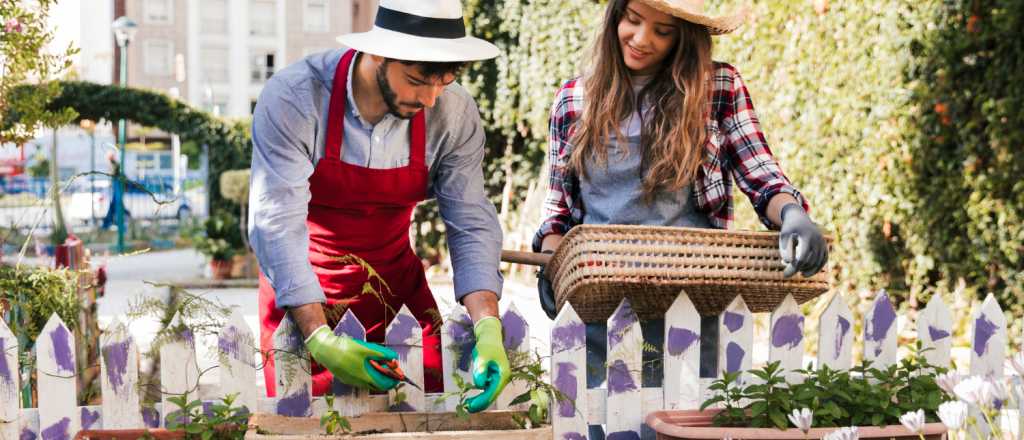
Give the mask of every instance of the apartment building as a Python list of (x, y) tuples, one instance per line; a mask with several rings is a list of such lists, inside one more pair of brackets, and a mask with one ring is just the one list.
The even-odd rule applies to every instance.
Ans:
[[(311, 53), (338, 47), (335, 38), (339, 34), (370, 29), (376, 7), (376, 0), (114, 0), (114, 16), (126, 16), (138, 23), (138, 30), (128, 49), (128, 84), (134, 87), (152, 88), (175, 94), (195, 106), (223, 116), (238, 117), (249, 115), (264, 84), (277, 70)], [(113, 82), (117, 83), (118, 55), (116, 50), (112, 68)]]

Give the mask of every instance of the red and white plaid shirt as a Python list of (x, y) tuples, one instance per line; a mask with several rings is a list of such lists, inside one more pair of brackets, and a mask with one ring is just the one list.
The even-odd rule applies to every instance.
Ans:
[[(697, 210), (707, 215), (710, 223), (715, 228), (728, 229), (733, 222), (732, 179), (749, 199), (762, 222), (771, 229), (778, 228), (765, 217), (769, 199), (779, 193), (790, 193), (808, 210), (808, 203), (784, 174), (771, 152), (761, 128), (748, 92), (737, 70), (730, 64), (715, 62), (713, 66), (711, 116), (707, 122), (708, 140), (705, 146), (705, 158), (693, 187)], [(584, 90), (581, 77), (565, 83), (557, 94), (551, 111), (549, 143), (550, 187), (543, 209), (544, 220), (533, 241), (533, 251), (539, 251), (541, 242), (545, 236), (552, 234), (566, 234), (571, 227), (582, 223), (585, 211), (580, 198), (578, 177), (568, 169), (568, 160), (573, 147), (570, 141), (576, 123), (584, 107)]]

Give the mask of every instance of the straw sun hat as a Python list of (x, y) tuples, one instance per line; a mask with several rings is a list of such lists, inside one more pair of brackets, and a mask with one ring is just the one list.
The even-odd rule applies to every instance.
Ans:
[(749, 14), (749, 7), (744, 7), (730, 14), (716, 17), (710, 16), (705, 13), (703, 0), (641, 0), (646, 4), (660, 11), (689, 22), (705, 26), (713, 36), (730, 33), (745, 22)]

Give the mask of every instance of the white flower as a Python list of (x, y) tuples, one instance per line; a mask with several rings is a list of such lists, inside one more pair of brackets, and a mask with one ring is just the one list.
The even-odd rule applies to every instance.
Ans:
[(858, 440), (859, 438), (858, 428), (855, 425), (850, 427), (844, 427), (825, 435), (822, 440)]
[(992, 390), (990, 386), (985, 386), (985, 380), (978, 376), (970, 376), (959, 383), (954, 387), (954, 392), (957, 397), (967, 403), (973, 405), (983, 405), (987, 406), (992, 400), (991, 394)]
[(900, 422), (910, 431), (915, 434), (920, 434), (923, 432), (925, 421), (925, 414), (922, 408), (916, 411), (903, 414), (900, 418)]
[(1017, 372), (1018, 376), (1024, 376), (1024, 352), (1019, 352), (1011, 358), (1010, 362), (1013, 369)]
[(989, 391), (990, 400), (988, 402), (993, 405), (999, 407), (1009, 399), (1009, 392), (1003, 378), (987, 378), (985, 382), (985, 386)]
[(961, 381), (960, 375), (955, 372), (952, 371), (940, 374), (935, 377), (936, 384), (946, 393), (951, 396), (955, 396), (954, 390), (955, 386)]
[(950, 430), (954, 431), (960, 429), (966, 421), (968, 410), (967, 404), (960, 401), (953, 401), (949, 402), (945, 402), (938, 407), (938, 415), (943, 424)]
[(792, 413), (788, 415), (789, 420), (806, 435), (812, 425), (813, 419), (813, 414), (811, 410), (807, 408), (804, 408), (800, 410), (794, 409)]

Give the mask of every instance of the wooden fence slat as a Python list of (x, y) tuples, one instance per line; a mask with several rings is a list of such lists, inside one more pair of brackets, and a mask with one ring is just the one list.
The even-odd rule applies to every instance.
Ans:
[(19, 348), (17, 337), (11, 332), (4, 320), (0, 318), (0, 439), (15, 439), (19, 437), (19, 426), (18, 421), (20, 410), (19, 406), (20, 398), (19, 392), (20, 386), (20, 368), (18, 356)]
[(39, 419), (39, 412), (37, 408), (26, 408), (21, 410), (21, 415), (20, 420), (16, 420), (14, 424), (19, 430), (19, 434), (16, 438), (20, 440), (34, 440), (40, 438)]
[(782, 302), (771, 315), (771, 320), (769, 338), (769, 356), (770, 362), (780, 361), (780, 366), (786, 371), (785, 376), (789, 383), (795, 383), (802, 382), (803, 376), (795, 371), (803, 368), (805, 318), (792, 295), (787, 295)]
[[(719, 318), (719, 357), (718, 366), (721, 371), (730, 372), (747, 371), (751, 369), (752, 361), (751, 353), (753, 345), (753, 317), (742, 296), (737, 295)], [(740, 377), (741, 382), (746, 383), (749, 373), (742, 373)]]
[(608, 437), (639, 438), (644, 421), (640, 400), (642, 356), (642, 334), (638, 318), (631, 306), (628, 298), (624, 298), (608, 321), (607, 329), (607, 409), (606, 430)]
[(79, 407), (80, 411), (80, 426), (82, 430), (93, 429), (99, 429), (103, 426), (102, 407), (100, 406), (85, 406)]
[[(407, 306), (403, 306), (387, 328), (384, 340), (389, 347), (397, 352), (399, 365), (409, 379), (421, 387), (424, 386), (424, 378), (422, 344), (422, 328)], [(397, 390), (389, 391), (391, 411), (421, 411), (426, 409), (424, 390), (406, 385)], [(398, 399), (399, 393), (404, 394), (404, 399)]]
[(221, 396), (235, 394), (234, 406), (244, 407), (251, 413), (256, 413), (258, 396), (257, 391), (257, 365), (255, 360), (259, 350), (254, 336), (239, 309), (234, 307), (223, 329), (218, 335), (218, 359), (220, 371), (220, 390)]
[[(471, 356), (475, 343), (475, 336), (473, 330), (473, 323), (471, 318), (462, 307), (454, 307), (441, 329), (444, 390), (448, 392), (455, 392), (458, 388), (453, 376), (457, 375), (467, 383), (472, 383), (471, 366), (472, 360)], [(443, 406), (446, 411), (454, 411), (459, 403), (457, 396), (453, 396), (446, 399)]]
[(897, 362), (897, 316), (889, 296), (884, 290), (880, 290), (872, 306), (864, 319), (864, 359), (872, 362), (872, 366), (879, 369), (884, 369)]
[(922, 344), (922, 349), (927, 350), (922, 354), (929, 364), (941, 367), (949, 367), (952, 341), (952, 328), (953, 318), (952, 313), (939, 294), (934, 294), (925, 308), (918, 314), (917, 323), (918, 338)]
[[(361, 415), (369, 410), (367, 403), (368, 391), (360, 388), (350, 386), (341, 382), (335, 378), (332, 384), (332, 391), (335, 396), (335, 407), (342, 416), (349, 417)], [(365, 340), (365, 328), (352, 311), (349, 308), (333, 330), (336, 335), (345, 335), (357, 340)]]
[(76, 362), (74, 337), (60, 317), (54, 313), (36, 339), (38, 393), (39, 399), (39, 433), (42, 438), (61, 440), (70, 440), (80, 428), (80, 414), (77, 406), (76, 377)]
[(842, 295), (837, 293), (832, 298), (826, 309), (819, 318), (819, 330), (817, 368), (824, 366), (837, 370), (844, 370), (852, 368), (852, 359), (854, 324), (852, 312), (846, 300)]
[(195, 349), (195, 336), (191, 329), (187, 327), (180, 314), (176, 314), (169, 323), (168, 330), (172, 333), (167, 336), (167, 340), (160, 348), (160, 377), (161, 401), (163, 410), (160, 422), (162, 427), (167, 426), (168, 421), (182, 417), (179, 406), (168, 400), (171, 397), (186, 396), (188, 402), (199, 399), (198, 386), (199, 371)]
[(553, 403), (552, 419), (553, 435), (554, 439), (583, 439), (587, 434), (588, 395), (585, 378), (586, 373), (585, 332), (584, 323), (567, 301), (556, 318), (551, 333), (551, 370), (553, 386), (565, 397)]
[(664, 409), (697, 409), (701, 403), (699, 370), (700, 354), (700, 316), (685, 291), (681, 291), (665, 315), (664, 336)]
[(299, 329), (292, 320), (290, 315), (285, 315), (273, 336), (274, 348), (273, 356), (275, 368), (275, 382), (277, 399), (274, 412), (279, 415), (295, 417), (307, 417), (312, 415), (311, 407), (312, 391), (311, 367), (308, 352), (305, 347), (304, 340)]
[[(527, 362), (530, 358), (530, 338), (529, 325), (513, 301), (501, 318), (506, 352), (511, 362)], [(497, 409), (510, 409), (509, 404), (513, 399), (529, 390), (529, 384), (522, 381), (515, 381), (508, 384), (498, 398), (496, 404)], [(516, 405), (513, 409), (528, 409), (529, 405), (525, 403)]]
[(116, 316), (100, 337), (101, 390), (102, 402), (102, 413), (105, 415), (103, 429), (120, 429), (143, 428), (138, 382), (139, 378), (139, 354), (137, 345), (124, 324)]
[(980, 306), (975, 308), (972, 314), (971, 356), (970, 371), (972, 375), (1003, 377), (1003, 368), (1006, 358), (1005, 348), (1006, 344), (1006, 318), (994, 295), (989, 294)]

